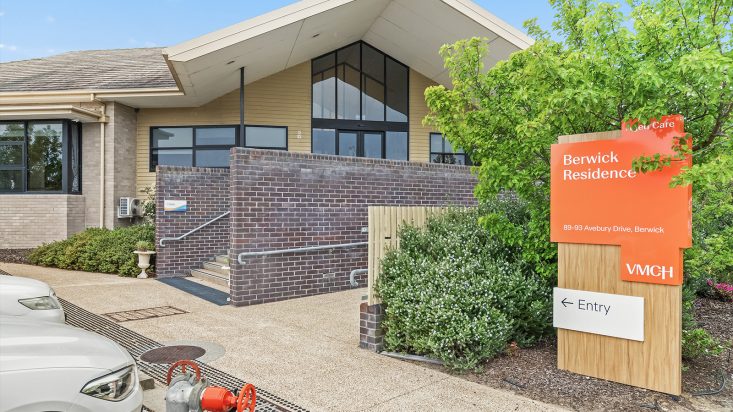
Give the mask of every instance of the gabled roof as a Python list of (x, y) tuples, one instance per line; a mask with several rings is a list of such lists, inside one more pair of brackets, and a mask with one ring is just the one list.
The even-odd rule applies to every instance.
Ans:
[(527, 48), (533, 43), (532, 39), (469, 0), (304, 0), (277, 10), (168, 48), (163, 51), (188, 99), (201, 104), (237, 88), (239, 81), (239, 67), (245, 67), (246, 84), (289, 68), (358, 40), (363, 40), (404, 63), (438, 83), (449, 85), (450, 81), (438, 52), (441, 45), (476, 36), (487, 38), (491, 45), (485, 63), (487, 68), (508, 57), (512, 52)]
[(125, 49), (70, 52), (45, 58), (4, 63), (0, 64), (0, 98), (6, 103), (46, 103), (46, 94), (68, 95), (65, 100), (75, 99), (74, 92), (94, 93), (94, 97), (103, 100), (115, 100), (134, 107), (173, 107), (200, 106), (239, 87), (240, 67), (245, 67), (245, 83), (250, 83), (305, 62), (359, 40), (365, 41), (438, 83), (450, 86), (450, 79), (438, 52), (442, 45), (472, 37), (483, 37), (489, 41), (489, 52), (484, 62), (486, 68), (533, 44), (532, 39), (469, 0), (303, 0), (282, 8), (168, 48)]
[(177, 85), (163, 57), (161, 48), (139, 48), (137, 49), (127, 49), (75, 51), (44, 58), (0, 63), (0, 92), (80, 90), (160, 89), (165, 88), (177, 89)]

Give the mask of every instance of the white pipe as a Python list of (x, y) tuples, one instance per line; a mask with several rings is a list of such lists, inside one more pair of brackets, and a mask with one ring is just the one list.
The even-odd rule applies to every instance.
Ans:
[[(100, 123), (100, 137), (101, 141), (100, 146), (100, 179), (99, 220), (99, 227), (104, 229), (105, 225), (105, 185), (105, 173), (106, 169), (105, 160), (105, 128), (107, 119), (106, 116), (106, 104), (100, 101), (102, 108), (102, 119)], [(94, 96), (92, 93), (92, 98), (94, 101)]]
[(350, 274), (350, 283), (352, 287), (357, 287), (359, 286), (357, 281), (355, 280), (355, 276), (360, 274), (364, 274), (368, 273), (368, 269), (354, 269)]

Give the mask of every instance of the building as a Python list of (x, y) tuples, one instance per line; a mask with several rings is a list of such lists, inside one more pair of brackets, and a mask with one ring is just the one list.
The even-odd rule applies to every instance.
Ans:
[(0, 64), (0, 248), (27, 248), (66, 237), (87, 227), (113, 227), (130, 223), (131, 219), (117, 217), (120, 197), (144, 197), (144, 190), (155, 185), (157, 165), (216, 168), (228, 168), (231, 148), (236, 146), (306, 153), (429, 162), (433, 161), (466, 162), (465, 154), (454, 152), (434, 129), (421, 123), (427, 111), (423, 95), (427, 86), (451, 83), (438, 52), (441, 45), (474, 36), (486, 37), (491, 43), (486, 68), (533, 43), (531, 39), (469, 0), (306, 0), (168, 48), (79, 51), (44, 58)]

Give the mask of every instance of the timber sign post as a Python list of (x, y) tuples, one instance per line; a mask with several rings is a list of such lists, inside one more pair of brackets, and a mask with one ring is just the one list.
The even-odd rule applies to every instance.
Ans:
[(636, 122), (625, 123), (620, 131), (564, 136), (551, 148), (551, 240), (558, 243), (558, 286), (554, 292), (553, 324), (558, 328), (558, 367), (578, 373), (678, 395), (681, 391), (681, 287), (683, 276), (683, 249), (691, 246), (691, 190), (690, 186), (671, 188), (670, 182), (691, 160), (675, 161), (660, 171), (638, 173), (632, 169), (632, 161), (642, 156), (673, 155), (673, 146), (685, 135), (682, 116), (675, 115), (652, 121), (647, 125)]

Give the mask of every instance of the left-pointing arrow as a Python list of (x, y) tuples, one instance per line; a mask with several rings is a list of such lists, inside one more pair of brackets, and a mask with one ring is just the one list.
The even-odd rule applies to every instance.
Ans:
[(567, 307), (568, 304), (574, 304), (574, 303), (567, 301), (566, 302), (566, 298), (562, 298), (564, 299), (560, 302), (565, 306), (563, 307)]

